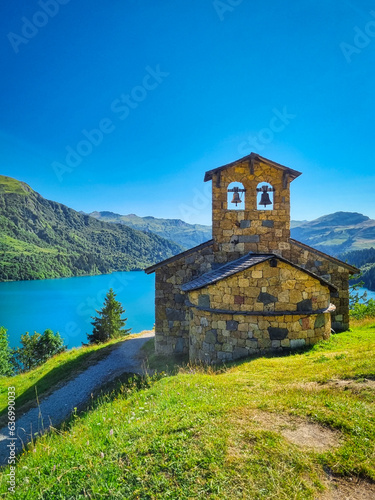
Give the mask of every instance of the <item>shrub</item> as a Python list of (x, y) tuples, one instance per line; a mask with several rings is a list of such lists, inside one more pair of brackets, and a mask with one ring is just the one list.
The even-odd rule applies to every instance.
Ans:
[(358, 319), (362, 319), (375, 317), (375, 300), (373, 299), (369, 299), (368, 301), (363, 303), (357, 302), (353, 305), (350, 311), (350, 316), (353, 318)]
[(0, 376), (10, 376), (13, 372), (13, 368), (11, 362), (12, 352), (9, 346), (7, 331), (4, 327), (0, 327)]
[(42, 335), (36, 332), (31, 335), (27, 332), (21, 336), (21, 347), (13, 349), (12, 363), (17, 371), (27, 371), (47, 361), (49, 358), (66, 350), (66, 347), (63, 340), (58, 332), (55, 335), (51, 329), (46, 329)]

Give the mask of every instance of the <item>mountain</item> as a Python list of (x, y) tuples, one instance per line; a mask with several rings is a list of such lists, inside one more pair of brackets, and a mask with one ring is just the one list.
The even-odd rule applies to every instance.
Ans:
[(154, 233), (162, 237), (173, 241), (186, 249), (191, 248), (204, 242), (212, 238), (212, 230), (211, 226), (195, 224), (189, 224), (179, 219), (160, 219), (150, 216), (144, 217), (140, 217), (134, 214), (122, 215), (106, 211), (98, 212), (94, 211), (88, 215), (102, 221), (114, 223), (122, 224), (135, 229)]
[(297, 240), (338, 258), (361, 269), (362, 276), (358, 279), (353, 280), (353, 282), (363, 281), (365, 286), (371, 290), (375, 290), (375, 220), (356, 212), (337, 212), (332, 214), (326, 215), (314, 220), (300, 223), (296, 221), (291, 230), (291, 236)]
[(337, 212), (332, 214), (326, 215), (312, 221), (304, 222), (297, 226), (291, 228), (291, 236), (295, 239), (320, 250), (333, 256), (337, 256), (346, 252), (368, 248), (375, 246), (375, 221), (359, 213), (347, 212)]
[[(291, 221), (291, 237), (334, 256), (347, 252), (375, 246), (375, 221), (359, 213), (347, 212), (338, 212), (326, 215), (312, 221)], [(159, 219), (152, 217), (140, 217), (134, 214), (126, 215), (121, 215), (111, 212), (105, 211), (103, 212), (93, 212), (89, 215), (103, 221), (126, 225), (135, 229), (151, 232), (177, 243), (186, 248), (190, 248), (211, 238), (212, 226), (192, 225), (177, 219)]]
[(82, 214), (59, 203), (47, 200), (33, 190), (26, 184), (10, 177), (0, 176), (0, 280), (14, 280), (41, 279), (66, 276), (75, 276), (141, 269), (180, 252), (182, 247), (155, 234), (138, 231), (124, 225), (110, 224)]

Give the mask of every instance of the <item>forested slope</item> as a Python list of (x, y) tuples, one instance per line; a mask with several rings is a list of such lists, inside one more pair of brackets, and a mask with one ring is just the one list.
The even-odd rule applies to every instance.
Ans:
[(341, 259), (355, 266), (360, 268), (362, 274), (359, 278), (354, 280), (354, 282), (362, 281), (364, 282), (364, 286), (371, 290), (375, 291), (375, 248), (370, 248), (368, 249), (359, 250), (346, 253), (340, 256)]
[(76, 276), (142, 269), (156, 262), (169, 257), (181, 251), (181, 247), (152, 233), (146, 233), (132, 229), (124, 225), (115, 225), (99, 221), (56, 202), (47, 200), (34, 191), (26, 184), (8, 177), (0, 176), (0, 280), (16, 280), (41, 279), (65, 276)]

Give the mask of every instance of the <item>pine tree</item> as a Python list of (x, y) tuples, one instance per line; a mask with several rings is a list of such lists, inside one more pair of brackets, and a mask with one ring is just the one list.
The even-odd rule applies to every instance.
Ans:
[(96, 310), (98, 316), (91, 318), (94, 320), (91, 324), (93, 325), (93, 334), (86, 334), (90, 343), (102, 343), (114, 338), (118, 338), (122, 336), (129, 335), (131, 329), (125, 329), (124, 327), (128, 318), (122, 319), (121, 315), (126, 312), (123, 308), (121, 303), (115, 299), (116, 295), (111, 287), (106, 296), (102, 310)]

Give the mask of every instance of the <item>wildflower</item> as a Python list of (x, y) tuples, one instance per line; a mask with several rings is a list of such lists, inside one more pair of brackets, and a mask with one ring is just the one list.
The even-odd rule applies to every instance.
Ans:
[(56, 469), (56, 465), (54, 465), (52, 471), (55, 471)]
[(102, 451), (100, 454), (101, 458), (104, 458), (104, 454)]
[(114, 429), (111, 429), (109, 434), (112, 436), (114, 431), (112, 430)]

